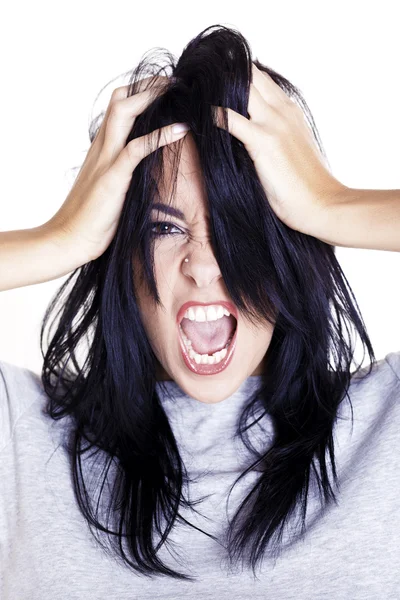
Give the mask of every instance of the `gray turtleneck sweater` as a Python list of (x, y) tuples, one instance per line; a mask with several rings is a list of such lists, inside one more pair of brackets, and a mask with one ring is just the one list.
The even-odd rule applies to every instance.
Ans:
[[(378, 362), (368, 379), (356, 384), (354, 377), (349, 391), (354, 412), (354, 424), (352, 429), (350, 403), (345, 399), (341, 404), (335, 428), (335, 456), (341, 487), (338, 506), (334, 505), (313, 522), (304, 539), (287, 549), (275, 563), (265, 560), (255, 580), (251, 571), (227, 571), (223, 546), (201, 532), (178, 522), (168, 538), (173, 544), (174, 552), (168, 552), (163, 545), (159, 555), (165, 563), (196, 578), (195, 582), (180, 582), (161, 575), (153, 578), (141, 577), (105, 553), (92, 537), (75, 501), (67, 457), (60, 445), (61, 421), (53, 421), (42, 413), (46, 398), (38, 375), (27, 369), (2, 361), (0, 367), (0, 600), (93, 600), (192, 599), (357, 600), (400, 600), (400, 352), (392, 352)], [(182, 457), (191, 477), (198, 477), (190, 489), (190, 500), (205, 497), (195, 512), (179, 510), (188, 521), (220, 539), (225, 529), (227, 515), (232, 517), (244, 492), (252, 487), (256, 473), (250, 472), (245, 482), (234, 487), (226, 510), (227, 494), (233, 482), (249, 463), (245, 447), (235, 435), (236, 419), (260, 377), (248, 378), (232, 396), (217, 404), (204, 404), (186, 395), (174, 381), (157, 383), (159, 395), (179, 444)], [(274, 433), (268, 416), (259, 425), (259, 439), (264, 441)], [(316, 497), (311, 492), (310, 511)], [(254, 440), (258, 432), (252, 429)]]

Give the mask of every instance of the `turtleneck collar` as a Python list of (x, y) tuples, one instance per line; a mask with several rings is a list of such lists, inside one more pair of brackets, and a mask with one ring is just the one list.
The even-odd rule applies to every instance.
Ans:
[(227, 398), (217, 403), (208, 403), (202, 402), (185, 393), (178, 384), (173, 380), (157, 381), (156, 388), (160, 401), (169, 417), (173, 417), (177, 410), (181, 416), (183, 412), (193, 414), (204, 415), (221, 415), (229, 413), (236, 413), (242, 408), (253, 392), (257, 389), (261, 382), (262, 376), (260, 375), (250, 376), (244, 380), (237, 390)]

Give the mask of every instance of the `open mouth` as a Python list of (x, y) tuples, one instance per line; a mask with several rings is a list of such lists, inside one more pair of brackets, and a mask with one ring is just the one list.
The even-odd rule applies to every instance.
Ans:
[(227, 340), (219, 344), (218, 348), (212, 352), (198, 352), (194, 349), (192, 341), (188, 338), (182, 328), (180, 323), (178, 323), (180, 344), (184, 360), (189, 369), (198, 374), (215, 374), (225, 369), (229, 364), (232, 359), (236, 344), (238, 325), (236, 318), (232, 316), (235, 322), (232, 330)]

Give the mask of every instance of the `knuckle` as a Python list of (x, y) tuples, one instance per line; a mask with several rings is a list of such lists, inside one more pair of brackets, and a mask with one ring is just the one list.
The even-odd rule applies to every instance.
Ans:
[(167, 126), (159, 129), (155, 129), (145, 136), (143, 136), (143, 143), (146, 149), (146, 155), (148, 152), (152, 152), (161, 145), (167, 143), (171, 140), (171, 126)]
[(113, 119), (117, 120), (121, 117), (122, 109), (122, 100), (118, 99), (119, 100), (114, 100), (111, 105), (110, 110), (109, 118), (115, 120)]
[(141, 160), (142, 154), (142, 150), (141, 145), (139, 141), (139, 138), (137, 138), (129, 142), (127, 146), (127, 150), (128, 156), (132, 164), (132, 166), (136, 166), (137, 163)]
[(155, 149), (161, 144), (165, 144), (169, 143), (172, 139), (172, 126), (168, 126), (160, 129), (159, 131), (155, 130), (150, 136), (150, 143), (152, 148)]
[(112, 197), (119, 188), (120, 188), (121, 184), (120, 178), (117, 175), (112, 168), (101, 174), (95, 183), (93, 187), (93, 193), (100, 198), (106, 199)]
[(288, 127), (288, 122), (284, 115), (279, 115), (275, 118), (274, 122), (273, 131), (275, 135), (284, 135), (287, 133)]
[(287, 99), (283, 104), (281, 112), (287, 124), (290, 126), (292, 122), (297, 120), (298, 118), (303, 116), (303, 112), (300, 106), (290, 98)]
[(168, 76), (160, 75), (155, 75), (150, 78), (150, 81), (151, 85), (160, 85), (166, 84), (169, 82), (169, 78)]
[(127, 86), (119, 86), (112, 91), (110, 102), (112, 102), (113, 103), (126, 97), (127, 90)]
[(298, 115), (303, 115), (303, 111), (302, 109), (297, 103), (290, 99), (288, 99), (288, 101), (286, 105), (287, 110), (288, 110), (297, 116)]
[(269, 134), (267, 130), (262, 126), (254, 125), (254, 131), (251, 140), (248, 145), (249, 152), (253, 160), (257, 160), (263, 153), (268, 146), (269, 142)]
[(293, 118), (294, 114), (291, 107), (290, 109), (288, 104), (284, 109), (278, 112), (274, 121), (274, 132), (280, 135), (288, 135), (293, 129)]

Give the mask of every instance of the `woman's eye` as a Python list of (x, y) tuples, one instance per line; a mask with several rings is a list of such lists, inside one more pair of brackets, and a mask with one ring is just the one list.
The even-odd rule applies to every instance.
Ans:
[(171, 223), (167, 222), (152, 222), (151, 225), (151, 233), (156, 236), (165, 236), (174, 235), (177, 233), (167, 230), (172, 228), (177, 229), (179, 233), (180, 231), (176, 226)]

